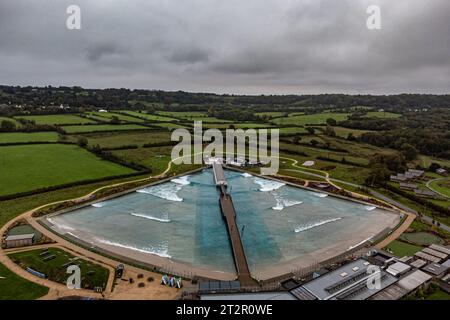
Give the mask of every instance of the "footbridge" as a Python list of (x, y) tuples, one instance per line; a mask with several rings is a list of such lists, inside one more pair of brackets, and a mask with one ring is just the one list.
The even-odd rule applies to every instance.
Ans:
[(222, 165), (218, 163), (213, 163), (214, 180), (216, 187), (220, 188), (220, 196), (219, 200), (222, 216), (226, 223), (231, 244), (236, 268), (239, 282), (245, 285), (253, 285), (257, 282), (251, 277), (239, 230), (236, 221), (236, 213), (231, 195), (227, 193), (226, 186), (227, 188), (227, 183)]

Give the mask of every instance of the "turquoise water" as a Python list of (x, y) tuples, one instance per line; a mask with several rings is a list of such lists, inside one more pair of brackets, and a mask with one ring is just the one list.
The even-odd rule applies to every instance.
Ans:
[[(219, 193), (213, 182), (212, 170), (204, 170), (198, 173), (139, 190), (130, 194), (52, 218), (51, 222), (68, 232), (75, 234), (79, 231), (93, 236), (98, 242), (169, 258), (221, 271), (235, 272), (231, 249), (225, 224), (222, 219), (218, 203)], [(251, 271), (257, 272), (261, 268), (298, 258), (328, 245), (334, 241), (351, 235), (362, 226), (377, 220), (380, 214), (387, 214), (382, 210), (357, 203), (338, 199), (318, 193), (285, 185), (278, 182), (232, 171), (225, 171), (228, 181), (228, 189), (232, 196), (237, 213), (237, 219)]]

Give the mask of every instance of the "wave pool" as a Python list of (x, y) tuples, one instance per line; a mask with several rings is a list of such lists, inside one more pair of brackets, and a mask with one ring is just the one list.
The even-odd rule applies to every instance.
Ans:
[[(235, 275), (234, 263), (225, 223), (222, 219), (218, 202), (219, 193), (214, 184), (212, 170), (206, 169), (201, 172), (176, 178), (170, 181), (140, 189), (135, 192), (47, 219), (57, 232), (69, 234), (99, 247), (138, 259), (144, 258), (157, 264), (169, 265), (172, 261), (190, 268), (198, 267), (218, 273)], [(266, 278), (291, 271), (294, 267), (305, 266), (339, 254), (369, 239), (386, 228), (395, 226), (399, 220), (398, 215), (372, 206), (340, 199), (321, 193), (286, 185), (280, 182), (253, 176), (249, 174), (225, 170), (228, 183), (228, 190), (232, 196), (237, 214), (237, 220), (251, 272), (258, 278)]]

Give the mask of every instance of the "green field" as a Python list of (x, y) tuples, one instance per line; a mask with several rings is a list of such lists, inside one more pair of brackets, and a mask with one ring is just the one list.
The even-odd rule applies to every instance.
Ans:
[(276, 128), (269, 124), (259, 123), (238, 123), (234, 124), (228, 123), (212, 123), (204, 122), (206, 123), (202, 123), (202, 128), (205, 129), (227, 129), (231, 128), (240, 129), (249, 129), (272, 128)]
[[(119, 132), (97, 133), (86, 134), (82, 136), (88, 139), (88, 144), (91, 146), (99, 144), (103, 148), (114, 148), (122, 146), (131, 145), (135, 145), (140, 147), (145, 144), (152, 143), (170, 142), (171, 134), (167, 131), (160, 132), (160, 131), (152, 132), (154, 131), (149, 131), (145, 132)], [(72, 140), (76, 141), (80, 136), (73, 136)]]
[(54, 132), (37, 132), (29, 133), (16, 132), (12, 133), (0, 133), (0, 144), (9, 143), (15, 143), (36, 142), (57, 142), (59, 137), (58, 133)]
[(87, 112), (86, 115), (88, 115), (97, 119), (100, 119), (104, 121), (109, 121), (113, 119), (113, 117), (117, 117), (121, 122), (144, 122), (145, 120), (134, 117), (112, 112)]
[(39, 285), (27, 280), (20, 277), (8, 269), (2, 264), (0, 264), (0, 300), (33, 300), (41, 297), (47, 294), (49, 289), (43, 286)]
[(270, 118), (274, 118), (286, 116), (286, 113), (284, 112), (259, 112), (254, 114), (260, 117), (265, 117), (263, 116)]
[(181, 128), (189, 128), (188, 126), (174, 123), (167, 123), (159, 122), (158, 122), (151, 123), (152, 126), (157, 127), (168, 130), (171, 130)]
[(129, 111), (125, 110), (121, 110), (120, 112), (136, 117), (144, 118), (145, 119), (150, 122), (156, 121), (157, 122), (165, 122), (178, 121), (177, 119), (165, 116), (144, 113), (144, 112)]
[(42, 188), (70, 183), (78, 181), (88, 180), (133, 173), (134, 170), (101, 159), (89, 152), (75, 145), (46, 144), (40, 145), (31, 145), (9, 146), (0, 147), (0, 167), (9, 169), (0, 171), (0, 195), (6, 195), (29, 191)]
[(181, 119), (185, 119), (190, 120), (194, 118), (205, 118), (209, 116), (204, 112), (178, 112), (162, 111), (158, 111), (157, 114), (160, 115), (168, 117), (172, 117)]
[(347, 119), (348, 113), (319, 113), (321, 114), (304, 115), (300, 115), (278, 118), (274, 119), (272, 122), (278, 125), (297, 125), (318, 124), (325, 124), (328, 118), (332, 118), (338, 121), (342, 121)]
[(114, 125), (112, 124), (103, 124), (99, 125), (83, 125), (65, 126), (61, 128), (68, 134), (75, 133), (86, 133), (91, 132), (112, 131), (135, 130), (144, 130), (149, 128), (144, 126), (133, 124)]
[(114, 155), (127, 160), (131, 162), (132, 161), (148, 168), (152, 169), (152, 174), (157, 174), (163, 172), (167, 167), (168, 163), (171, 159), (171, 154), (172, 146), (163, 146), (165, 147), (141, 148), (137, 149), (121, 150), (111, 151)]
[(280, 130), (280, 134), (290, 134), (305, 133), (307, 132), (305, 128), (301, 127), (286, 127), (278, 129)]
[(61, 125), (76, 124), (80, 124), (95, 123), (95, 121), (89, 119), (83, 118), (77, 115), (69, 114), (63, 114), (61, 115), (44, 115), (26, 116), (17, 117), (19, 118), (28, 120), (33, 121), (37, 124), (42, 125)]
[(417, 252), (423, 249), (422, 248), (422, 247), (414, 245), (409, 244), (401, 241), (395, 240), (383, 249), (389, 249), (395, 255), (398, 257), (408, 256), (412, 256)]
[(365, 133), (370, 132), (372, 132), (368, 130), (364, 130), (350, 129), (342, 127), (333, 127), (334, 130), (336, 134), (336, 136), (344, 138), (347, 138), (350, 132), (351, 133), (352, 133), (354, 137), (358, 137)]
[(383, 112), (378, 111), (374, 112), (368, 112), (366, 116), (364, 117), (375, 118), (392, 119), (396, 118), (400, 118), (402, 115), (400, 114), (388, 112)]
[[(81, 271), (81, 287), (85, 289), (93, 289), (96, 287), (101, 287), (105, 290), (108, 279), (109, 270), (103, 267), (73, 256), (70, 254), (58, 248), (51, 248), (47, 249), (43, 249), (21, 252), (10, 254), (9, 257), (16, 263), (25, 269), (29, 267), (30, 268), (46, 275), (49, 280), (65, 284), (69, 275), (67, 273), (67, 266), (73, 264), (78, 265)], [(49, 256), (54, 256), (53, 259), (46, 260), (44, 259)], [(39, 255), (48, 250), (48, 254), (43, 256)]]

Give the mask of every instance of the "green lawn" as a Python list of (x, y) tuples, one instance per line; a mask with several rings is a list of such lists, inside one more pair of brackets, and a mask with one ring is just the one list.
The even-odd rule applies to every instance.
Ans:
[(36, 124), (49, 125), (59, 125), (78, 124), (95, 123), (95, 121), (89, 119), (83, 118), (77, 115), (71, 114), (59, 114), (57, 115), (43, 115), (27, 116), (23, 116), (17, 117), (23, 119), (35, 121)]
[(58, 133), (54, 132), (35, 132), (29, 133), (15, 132), (13, 133), (0, 133), (0, 144), (5, 143), (14, 143), (35, 142), (58, 142)]
[(325, 124), (328, 118), (332, 118), (338, 121), (342, 121), (347, 119), (348, 113), (318, 113), (320, 114), (304, 115), (300, 115), (278, 118), (274, 119), (273, 122), (278, 125), (297, 125), (318, 124)]
[(0, 147), (0, 167), (8, 169), (6, 170), (0, 170), (0, 195), (12, 194), (79, 181), (95, 179), (111, 176), (127, 174), (134, 172), (133, 170), (114, 163), (102, 160), (86, 150), (74, 145), (46, 144), (40, 145), (31, 145), (9, 146)]
[[(66, 273), (67, 269), (68, 263), (79, 266), (81, 273), (81, 287), (87, 289), (93, 289), (96, 287), (106, 288), (109, 274), (109, 270), (105, 268), (74, 256), (58, 248), (51, 248), (47, 249), (41, 249), (10, 254), (9, 257), (16, 263), (25, 269), (30, 268), (46, 275), (49, 280), (65, 284), (69, 275)], [(46, 260), (44, 259), (49, 256), (54, 256), (53, 259)], [(41, 254), (48, 250), (48, 254), (41, 256)]]
[(49, 289), (43, 286), (39, 285), (27, 280), (20, 277), (8, 269), (2, 264), (0, 264), (0, 278), (0, 287), (0, 300), (33, 300), (41, 297), (47, 294)]
[(149, 129), (149, 128), (144, 126), (133, 124), (123, 124), (119, 125), (107, 124), (103, 124), (99, 125), (83, 125), (65, 126), (61, 128), (67, 133), (85, 133), (90, 132), (111, 131), (135, 130), (142, 130)]
[(412, 256), (417, 252), (423, 249), (422, 247), (416, 245), (412, 245), (401, 241), (395, 240), (383, 249), (385, 249), (385, 250), (389, 249), (395, 255), (398, 257), (408, 256)]
[(425, 232), (413, 232), (411, 233), (404, 233), (401, 235), (401, 239), (403, 239), (409, 242), (419, 245), (423, 246), (427, 246), (433, 244), (445, 244), (445, 241), (439, 237), (431, 233)]

